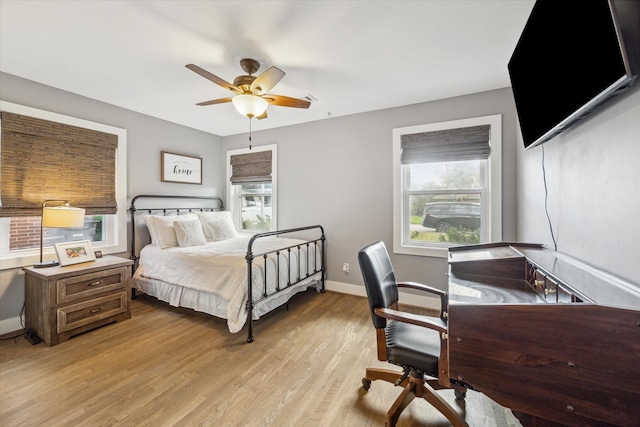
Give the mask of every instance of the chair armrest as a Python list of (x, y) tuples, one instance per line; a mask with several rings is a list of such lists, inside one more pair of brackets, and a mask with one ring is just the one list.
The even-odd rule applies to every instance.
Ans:
[(448, 305), (448, 292), (433, 287), (428, 285), (416, 282), (397, 282), (398, 288), (408, 288), (430, 293), (440, 296), (441, 302), (441, 317), (447, 317)]
[(424, 316), (381, 307), (374, 309), (375, 314), (384, 318), (411, 324), (442, 332), (447, 332), (447, 325), (442, 319), (435, 317)]
[(447, 292), (433, 287), (425, 284), (416, 282), (407, 281), (405, 282), (398, 282), (397, 284), (399, 288), (409, 288), (418, 290), (431, 293), (436, 294), (440, 296), (447, 295)]

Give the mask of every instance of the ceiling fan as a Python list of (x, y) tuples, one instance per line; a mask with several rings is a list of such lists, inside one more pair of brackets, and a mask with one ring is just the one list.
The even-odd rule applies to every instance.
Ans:
[(232, 102), (240, 113), (250, 118), (262, 119), (267, 117), (266, 110), (269, 104), (279, 106), (308, 109), (311, 103), (306, 100), (267, 93), (284, 77), (285, 72), (276, 67), (272, 66), (257, 77), (253, 75), (261, 67), (257, 60), (245, 58), (240, 61), (240, 65), (247, 75), (241, 75), (235, 78), (232, 84), (217, 76), (193, 64), (186, 65), (187, 68), (218, 85), (235, 93), (233, 97), (222, 98), (198, 103), (195, 105), (204, 106)]

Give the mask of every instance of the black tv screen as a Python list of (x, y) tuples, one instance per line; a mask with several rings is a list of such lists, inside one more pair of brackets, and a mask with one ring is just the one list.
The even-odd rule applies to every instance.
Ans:
[[(631, 85), (634, 79), (627, 57), (620, 22), (616, 15), (616, 2), (604, 0), (566, 1), (562, 0), (537, 0), (508, 64), (508, 68), (525, 147), (529, 148), (549, 140), (566, 128), (592, 112), (613, 95)], [(624, 0), (624, 7), (631, 5), (631, 13), (638, 13), (637, 0)], [(640, 14), (635, 25), (640, 27)]]

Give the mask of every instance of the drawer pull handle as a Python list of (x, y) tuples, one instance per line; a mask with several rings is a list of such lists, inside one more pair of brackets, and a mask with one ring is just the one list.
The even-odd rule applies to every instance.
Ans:
[(98, 308), (94, 308), (90, 310), (90, 312), (91, 314), (99, 312), (101, 309), (99, 306)]
[(97, 286), (101, 284), (103, 282), (100, 280), (98, 281), (96, 281), (88, 284), (89, 287)]

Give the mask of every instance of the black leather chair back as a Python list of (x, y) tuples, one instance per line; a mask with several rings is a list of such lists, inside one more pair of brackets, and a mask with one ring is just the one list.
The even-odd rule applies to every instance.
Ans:
[(398, 302), (398, 290), (394, 270), (384, 242), (380, 241), (367, 246), (360, 250), (358, 254), (358, 258), (364, 280), (372, 317), (373, 324), (375, 328), (382, 328), (386, 327), (386, 319), (376, 315), (373, 309), (381, 307), (388, 308), (394, 305)]

